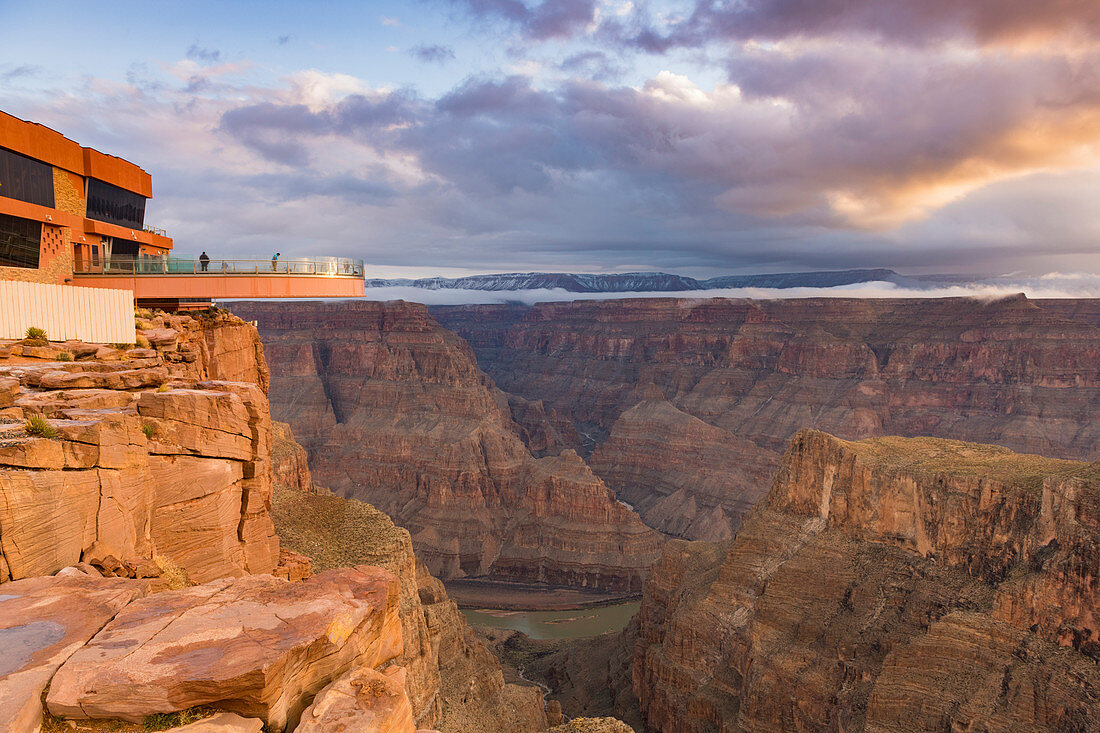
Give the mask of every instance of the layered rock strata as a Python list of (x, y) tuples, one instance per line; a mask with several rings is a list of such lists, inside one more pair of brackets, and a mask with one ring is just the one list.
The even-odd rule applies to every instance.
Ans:
[(723, 543), (671, 543), (647, 584), (640, 615), (633, 670), (634, 687), (649, 727), (658, 731), (909, 730), (1089, 730), (1100, 724), (1097, 628), (1092, 612), (1098, 603), (1100, 466), (1012, 453), (1004, 448), (931, 439), (881, 438), (849, 443), (820, 432), (802, 431), (792, 441), (768, 496), (753, 509), (734, 540)]
[[(89, 344), (76, 361), (52, 361), (10, 355), (0, 370), (11, 403), (0, 420), (0, 582), (53, 573), (83, 561), (122, 575), (157, 574), (153, 561), (161, 558), (183, 569), (193, 582), (276, 570), (281, 555), (269, 513), (272, 478), (270, 454), (271, 425), (266, 396), (256, 383), (198, 380), (193, 376), (232, 375), (267, 381), (257, 338), (244, 339), (245, 323), (224, 316), (216, 319), (171, 321), (192, 331), (146, 330), (157, 339), (156, 348), (125, 352)], [(53, 437), (26, 432), (22, 420), (41, 417)], [(244, 353), (260, 359), (251, 361), (224, 344), (248, 343)]]
[[(443, 578), (476, 577), (630, 592), (640, 590), (644, 572), (658, 554), (660, 538), (623, 505), (572, 450), (536, 459), (520, 438), (524, 430), (511, 419), (508, 402), (477, 367), (468, 345), (433, 322), (423, 306), (400, 302), (382, 303), (357, 301), (342, 303), (237, 303), (233, 311), (259, 323), (272, 376), (270, 401), (276, 417), (289, 423), (307, 449), (314, 480), (338, 494), (369, 501), (411, 531), (415, 550), (432, 573)], [(562, 440), (548, 437), (546, 447)]]
[(303, 492), (277, 485), (272, 512), (283, 544), (311, 557), (315, 570), (367, 563), (386, 568), (397, 576), (400, 585), (399, 608), (404, 644), (403, 654), (394, 661), (408, 672), (405, 685), (417, 726), (436, 727), (447, 733), (477, 730), (487, 733), (532, 733), (546, 728), (542, 697), (537, 687), (505, 684), (499, 661), (471, 633), (453, 601), (448, 598), (441, 583), (416, 560), (408, 531), (395, 525), (385, 514), (360, 501)]
[[(817, 300), (638, 299), (498, 306), (436, 307), (431, 312), (440, 323), (469, 341), (480, 365), (501, 389), (570, 418), (592, 445), (612, 436), (600, 449), (592, 467), (618, 494), (630, 497), (652, 524), (682, 538), (719, 538), (723, 532), (713, 507), (720, 507), (731, 533), (744, 506), (759, 496), (759, 476), (773, 473), (786, 442), (800, 428), (813, 426), (851, 440), (888, 434), (924, 435), (1001, 444), (1012, 449), (1065, 458), (1090, 458), (1100, 441), (1100, 428), (1092, 418), (1100, 408), (1100, 330), (1093, 301), (1029, 301), (1021, 296), (1007, 299)], [(710, 469), (706, 480), (682, 469), (683, 443), (638, 436), (673, 436), (685, 428), (693, 431), (695, 452), (734, 457)], [(682, 489), (676, 499), (710, 521), (677, 521), (647, 507)], [(634, 407), (655, 401), (665, 401), (676, 410), (649, 411), (642, 422)], [(717, 485), (725, 484), (722, 503), (714, 497)], [(718, 429), (709, 433), (684, 415)]]

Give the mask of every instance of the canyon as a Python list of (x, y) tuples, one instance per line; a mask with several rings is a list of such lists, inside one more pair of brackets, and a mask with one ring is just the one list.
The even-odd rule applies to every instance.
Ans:
[[(437, 309), (406, 303), (237, 303), (238, 318), (216, 310), (189, 316), (141, 313), (136, 322), (139, 345), (0, 343), (0, 643), (18, 651), (0, 664), (0, 728), (21, 733), (105, 721), (102, 730), (135, 731), (153, 715), (198, 715), (188, 730), (338, 731), (625, 731), (723, 731), (1090, 730), (1100, 725), (1096, 578), (1100, 573), (1100, 464), (1095, 461), (1100, 311), (1097, 302), (986, 301), (690, 301), (673, 299)], [(441, 580), (490, 583), (501, 592), (564, 588), (598, 597), (641, 595), (640, 610), (623, 632), (550, 646), (470, 628)]]
[[(537, 401), (511, 402), (478, 368), (468, 344), (438, 325), (421, 304), (351, 301), (336, 303), (233, 303), (235, 314), (258, 323), (271, 371), (271, 409), (278, 420), (287, 422), (307, 452), (314, 481), (339, 495), (371, 503), (410, 531), (415, 551), (430, 573), (443, 579), (486, 578), (493, 581), (578, 587), (613, 593), (640, 594), (644, 572), (658, 557), (662, 538), (616, 497), (573, 449), (550, 450), (573, 438), (567, 426), (557, 426)], [(538, 438), (535, 450), (523, 441)], [(512, 418), (513, 405), (523, 425)]]
[(855, 300), (851, 299), (748, 300), (663, 298), (506, 305), (432, 307), (432, 316), (471, 345), (480, 367), (512, 398), (540, 402), (544, 410), (571, 421), (582, 438), (581, 452), (596, 475), (635, 506), (646, 523), (676, 538), (713, 540), (732, 537), (746, 511), (764, 492), (788, 440), (802, 427), (817, 428), (850, 440), (883, 435), (923, 435), (999, 444), (1017, 450), (1064, 458), (1092, 458), (1100, 441), (1100, 427), (1092, 418), (1100, 408), (1100, 322), (1095, 301), (1032, 301), (1019, 296), (1000, 299)]

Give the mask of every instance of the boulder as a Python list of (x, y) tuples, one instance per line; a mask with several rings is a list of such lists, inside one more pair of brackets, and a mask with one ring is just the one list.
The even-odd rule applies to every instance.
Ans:
[(264, 575), (219, 580), (181, 590), (160, 593), (132, 603), (56, 672), (46, 701), (53, 715), (77, 718), (118, 718), (138, 723), (149, 714), (173, 712), (209, 703), (244, 716), (261, 718), (271, 731), (293, 725), (314, 695), (347, 671), (360, 666), (375, 667), (399, 655), (402, 649), (396, 577), (381, 568), (362, 566), (326, 572), (298, 584)]
[(167, 328), (152, 328), (139, 331), (140, 335), (144, 336), (150, 343), (153, 346), (159, 349), (167, 348), (176, 345), (179, 336), (179, 332), (173, 329)]
[(144, 594), (145, 583), (94, 577), (75, 571), (72, 575), (61, 577), (40, 577), (3, 584), (0, 594), (0, 661), (0, 730), (10, 733), (37, 733), (42, 722), (41, 698), (43, 691), (58, 667), (95, 634), (125, 605)]
[(60, 352), (60, 350), (50, 346), (40, 346), (24, 345), (22, 348), (22, 356), (32, 358), (36, 358), (54, 360)]
[(381, 673), (369, 667), (361, 667), (348, 672), (318, 693), (313, 703), (303, 714), (295, 733), (335, 733), (356, 730), (384, 733), (414, 733), (416, 729), (412, 708), (405, 690), (406, 671), (404, 667), (392, 666)]
[(0, 377), (0, 408), (4, 408), (9, 407), (15, 404), (15, 400), (20, 388), (19, 380), (11, 377)]

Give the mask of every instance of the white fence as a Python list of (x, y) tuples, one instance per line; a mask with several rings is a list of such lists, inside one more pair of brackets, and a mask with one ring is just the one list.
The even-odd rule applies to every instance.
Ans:
[(32, 326), (44, 329), (50, 341), (74, 339), (95, 343), (133, 343), (135, 339), (134, 296), (131, 290), (96, 288), (0, 280), (0, 338), (22, 339), (27, 328)]

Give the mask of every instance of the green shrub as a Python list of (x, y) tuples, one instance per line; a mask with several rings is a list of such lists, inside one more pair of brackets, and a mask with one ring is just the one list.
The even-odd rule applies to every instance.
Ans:
[(73, 354), (68, 351), (63, 351), (58, 353), (56, 357), (57, 361), (65, 362), (69, 362), (73, 361)]
[(140, 334), (136, 336), (136, 346), (143, 348), (150, 348), (151, 344), (149, 340), (144, 336)]
[(25, 333), (25, 338), (35, 340), (47, 340), (47, 334), (45, 330), (37, 327), (28, 327)]
[(152, 440), (157, 433), (157, 426), (151, 423), (147, 423), (143, 425), (142, 430), (145, 435), (147, 439)]
[(25, 432), (29, 435), (52, 439), (57, 437), (57, 430), (41, 415), (34, 415), (25, 421), (24, 426)]

